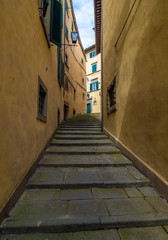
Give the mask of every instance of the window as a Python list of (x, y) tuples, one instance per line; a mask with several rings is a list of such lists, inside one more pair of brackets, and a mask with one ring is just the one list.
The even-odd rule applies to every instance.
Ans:
[(83, 65), (84, 62), (83, 58), (81, 58), (81, 62)]
[(76, 110), (74, 108), (73, 110), (73, 114), (75, 117), (76, 113)]
[(57, 120), (57, 124), (59, 127), (60, 123), (60, 109), (58, 107)]
[(69, 55), (65, 54), (65, 63), (68, 67), (68, 56)]
[(42, 120), (40, 121), (46, 122), (47, 118), (47, 89), (42, 81), (40, 77), (38, 77), (38, 95), (37, 110), (37, 119)]
[(90, 53), (90, 58), (95, 57), (96, 56), (96, 52), (95, 51)]
[(87, 76), (87, 82), (89, 82), (89, 78)]
[(82, 77), (82, 83), (84, 86), (84, 79)]
[(67, 0), (66, 1), (66, 11), (69, 16), (69, 8)]
[(39, 10), (40, 12), (40, 17), (44, 30), (45, 35), (49, 46), (50, 46), (49, 40), (53, 43), (61, 47), (61, 43), (62, 37), (61, 39), (62, 34), (62, 30), (63, 18), (62, 4), (56, 0), (40, 0)]
[(93, 73), (97, 71), (97, 63), (93, 63), (95, 64), (92, 64), (92, 73)]
[(66, 25), (66, 33), (65, 34), (68, 41), (69, 31), (67, 27)]
[(74, 30), (74, 24), (72, 20), (72, 28), (71, 26), (72, 30), (73, 32)]
[(85, 100), (85, 94), (83, 92), (83, 100)]
[(97, 101), (95, 100), (94, 99), (93, 105), (97, 105)]
[(112, 112), (116, 111), (116, 77), (115, 77), (112, 82), (109, 86), (107, 90), (107, 110), (108, 114), (112, 113)]
[(76, 90), (74, 88), (74, 101), (76, 98)]
[(87, 94), (87, 98), (89, 99), (90, 98), (90, 94)]
[(65, 76), (64, 89), (65, 90), (68, 92), (68, 84), (69, 80), (66, 74)]
[(98, 81), (91, 83), (90, 86), (90, 91), (93, 91), (98, 90)]

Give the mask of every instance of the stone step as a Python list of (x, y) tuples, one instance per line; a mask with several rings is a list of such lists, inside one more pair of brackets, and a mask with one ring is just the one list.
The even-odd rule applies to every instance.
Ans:
[(81, 128), (85, 129), (86, 128), (90, 128), (94, 129), (97, 128), (101, 129), (101, 125), (91, 125), (93, 126), (89, 125), (82, 125), (84, 126), (78, 125), (61, 125), (60, 128), (75, 128), (73, 129), (77, 128)]
[(70, 134), (66, 133), (68, 134), (57, 134), (57, 132), (54, 136), (54, 139), (67, 139), (76, 140), (80, 139), (78, 140), (86, 139), (84, 140), (89, 139), (87, 140), (91, 139), (94, 140), (92, 139), (97, 140), (108, 139), (108, 137), (107, 136), (103, 134), (95, 135), (91, 134), (93, 135), (88, 134), (88, 135), (79, 134), (75, 135)]
[(148, 179), (142, 174), (133, 167), (129, 166), (127, 167), (118, 167), (120, 168), (112, 167), (103, 167), (95, 168), (97, 167), (89, 168), (80, 168), (76, 167), (70, 168), (71, 167), (65, 168), (66, 167), (60, 168), (38, 168), (35, 173), (29, 181), (27, 187), (27, 188), (42, 189), (53, 189), (58, 188), (62, 189), (73, 188), (79, 188), (102, 187), (102, 188), (109, 187), (119, 187), (134, 186), (138, 187), (143, 186), (147, 186), (150, 184), (150, 180)]
[(31, 234), (11, 235), (4, 235), (2, 236), (2, 240), (80, 240), (132, 240), (149, 240), (149, 236), (151, 240), (164, 240), (168, 239), (168, 235), (167, 234), (162, 226), (157, 226), (159, 227), (141, 227), (135, 228), (137, 227), (119, 229), (101, 230), (73, 232), (63, 233), (54, 233), (50, 234), (46, 233), (39, 234), (39, 233), (35, 234)]
[(69, 127), (70, 128), (66, 127), (68, 128), (60, 127), (58, 131), (61, 131), (59, 130), (64, 131), (82, 131), (83, 132), (88, 131), (86, 132), (91, 131), (93, 131), (91, 132), (96, 131), (97, 133), (97, 131), (101, 132), (101, 128), (87, 128), (77, 127), (79, 128), (75, 127), (77, 128)]
[(90, 146), (84, 147), (86, 146), (77, 146), (73, 145), (71, 146), (51, 146), (47, 149), (47, 153), (54, 153), (61, 154), (65, 153), (74, 154), (92, 154), (107, 153), (111, 154), (118, 153), (121, 151), (114, 146), (110, 145)]
[(123, 166), (132, 165), (132, 163), (129, 159), (125, 157), (121, 154), (115, 154), (111, 155), (107, 154), (93, 155), (64, 155), (50, 154), (46, 154), (41, 161), (40, 160), (39, 166), (56, 167), (87, 167), (110, 166)]
[(21, 198), (9, 214), (9, 218), (4, 223), (2, 227), (2, 232), (7, 234), (12, 233), (46, 233), (67, 232), (71, 231), (74, 232), (82, 230), (107, 229), (114, 228), (127, 228), (132, 226), (136, 227), (141, 226), (147, 226), (168, 225), (168, 203), (158, 196), (145, 198), (143, 195), (140, 197), (130, 197), (125, 189), (107, 189), (107, 191), (103, 191), (100, 189), (61, 190), (57, 189), (58, 190), (29, 190), (24, 193)]
[(105, 134), (99, 131), (92, 131), (94, 130), (90, 131), (89, 130), (87, 131), (88, 130), (84, 131), (73, 130), (69, 131), (63, 130), (59, 130), (55, 133), (58, 134), (64, 134), (79, 135), (92, 135), (90, 134), (95, 135), (105, 135)]
[(83, 146), (88, 146), (103, 145), (114, 145), (114, 144), (111, 140), (107, 139), (96, 140), (95, 138), (95, 140), (89, 139), (86, 140), (86, 139), (71, 140), (65, 139), (62, 140), (58, 139), (53, 139), (53, 142), (52, 140), (51, 145), (64, 146), (72, 146), (70, 145), (78, 146), (76, 145)]

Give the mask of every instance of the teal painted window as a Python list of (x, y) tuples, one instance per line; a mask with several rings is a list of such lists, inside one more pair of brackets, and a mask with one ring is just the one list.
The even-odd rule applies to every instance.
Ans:
[(93, 64), (92, 65), (92, 73), (96, 72), (97, 70), (97, 63)]
[(66, 1), (66, 11), (68, 15), (69, 13), (69, 8), (67, 0)]
[(92, 58), (96, 56), (96, 52), (91, 52), (90, 54), (90, 58)]
[(83, 58), (81, 58), (81, 62), (83, 65), (84, 62)]
[(61, 47), (62, 34), (62, 30), (63, 16), (62, 4), (56, 0), (51, 0), (51, 9), (50, 26), (50, 41), (55, 44)]
[(90, 91), (93, 91), (98, 90), (98, 81), (91, 83), (90, 86)]
[(74, 24), (72, 20), (72, 31), (74, 31)]
[(90, 91), (92, 91), (92, 82), (90, 85)]
[(66, 25), (66, 34), (65, 32), (66, 36), (67, 40), (69, 35), (69, 31)]
[(97, 105), (97, 101), (95, 100), (94, 99), (93, 105)]

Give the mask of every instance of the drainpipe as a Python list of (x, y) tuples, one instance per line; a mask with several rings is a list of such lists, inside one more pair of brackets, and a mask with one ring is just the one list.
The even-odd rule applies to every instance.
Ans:
[(103, 125), (104, 120), (103, 115), (103, 95), (104, 97), (103, 90), (103, 0), (101, 2), (101, 130), (103, 133), (103, 126), (104, 124)]

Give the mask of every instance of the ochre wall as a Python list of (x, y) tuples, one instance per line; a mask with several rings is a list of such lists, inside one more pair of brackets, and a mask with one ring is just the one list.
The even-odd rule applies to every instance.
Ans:
[[(75, 24), (75, 19), (73, 18), (71, 0), (67, 0), (69, 8), (69, 14), (66, 14), (66, 25), (69, 31), (69, 37), (64, 40), (66, 40), (66, 53), (68, 57), (68, 67), (65, 63), (65, 72), (69, 79), (68, 86), (68, 91), (69, 92), (65, 91), (64, 101), (69, 104), (69, 109), (68, 118), (72, 117), (73, 115), (73, 109), (75, 109), (76, 113), (76, 115), (81, 114), (85, 114), (86, 112), (87, 105), (86, 98), (87, 100), (86, 89), (86, 64), (85, 55), (83, 51), (83, 48), (78, 40), (75, 47), (74, 46), (67, 46), (67, 44), (72, 45), (71, 34), (72, 31), (77, 31)], [(74, 101), (74, 98), (74, 88), (76, 91), (76, 97)], [(74, 24), (74, 29), (72, 30), (72, 20)], [(82, 79), (84, 79), (84, 83), (83, 84)], [(81, 59), (83, 59), (83, 64), (81, 60)], [(83, 93), (85, 97), (83, 98)]]
[[(63, 94), (58, 82), (57, 73), (58, 59), (56, 46), (48, 47), (44, 32), (39, 16), (37, 0), (18, 0), (16, 1), (7, 0), (1, 1), (0, 14), (0, 51), (1, 55), (0, 68), (0, 135), (0, 147), (0, 210), (1, 210), (26, 173), (38, 156), (52, 135), (57, 125), (57, 112), (59, 106), (61, 114), (61, 121), (63, 118)], [(37, 115), (38, 78), (38, 74), (48, 89), (47, 124), (36, 119)]]
[(103, 3), (104, 18), (103, 16), (103, 35), (104, 40), (103, 44), (104, 76), (104, 128), (108, 131), (132, 152), (136, 156), (147, 164), (151, 168), (160, 174), (166, 181), (168, 178), (168, 114), (168, 66), (167, 68), (168, 59), (168, 0), (137, 0), (134, 9), (118, 44), (117, 50), (118, 66), (118, 73), (116, 82), (117, 86), (116, 98), (117, 104), (117, 111), (108, 115), (107, 112), (107, 88), (114, 76), (115, 72), (115, 55), (114, 46), (130, 10), (134, 0), (114, 0), (112, 1), (104, 0)]

